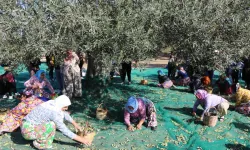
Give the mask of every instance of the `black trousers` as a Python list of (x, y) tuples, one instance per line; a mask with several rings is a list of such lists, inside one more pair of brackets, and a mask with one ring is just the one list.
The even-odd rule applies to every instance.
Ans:
[(248, 90), (250, 90), (250, 80), (246, 80), (245, 83), (247, 87)]
[(80, 60), (79, 66), (80, 70), (80, 75), (82, 78), (82, 69), (84, 62), (83, 60)]
[(131, 72), (132, 68), (131, 63), (122, 63), (122, 68), (120, 72), (122, 73), (120, 74), (122, 82), (125, 82), (126, 75), (127, 75), (129, 83), (130, 81), (131, 83)]
[(239, 73), (238, 69), (237, 71), (233, 71), (231, 76), (232, 76), (233, 83), (238, 83), (239, 77), (238, 75)]
[(53, 79), (53, 76), (54, 66), (49, 66), (49, 78), (52, 79)]
[(214, 70), (208, 70), (207, 73), (212, 83), (214, 75)]
[(0, 95), (4, 95), (8, 93), (10, 96), (12, 93), (16, 93), (16, 83), (15, 82), (13, 83), (7, 82), (9, 81), (0, 80)]

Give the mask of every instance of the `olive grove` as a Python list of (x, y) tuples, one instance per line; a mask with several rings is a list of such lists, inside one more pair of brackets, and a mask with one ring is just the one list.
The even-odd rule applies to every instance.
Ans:
[(20, 64), (28, 64), (31, 59), (38, 57), (47, 52), (56, 52), (57, 63), (60, 63), (64, 55), (64, 50), (69, 49), (78, 50), (86, 53), (88, 60), (87, 76), (92, 77), (100, 75), (105, 75), (108, 73), (113, 61), (118, 64), (123, 61), (140, 60), (145, 60), (150, 58), (154, 58), (160, 53), (160, 49), (164, 47), (172, 47), (177, 56), (183, 60), (189, 60), (187, 62), (199, 70), (206, 68), (223, 70), (231, 61), (237, 60), (249, 52), (249, 36), (250, 30), (249, 9), (248, 7), (250, 2), (246, 0), (229, 0), (225, 1), (213, 0), (187, 0), (183, 1), (179, 0), (149, 0), (135, 1), (117, 0), (109, 1), (73, 0), (69, 1), (63, 0), (25, 0), (21, 1), (10, 0), (0, 2), (0, 37), (1, 42), (0, 49), (0, 61), (11, 63), (12, 66), (16, 67)]

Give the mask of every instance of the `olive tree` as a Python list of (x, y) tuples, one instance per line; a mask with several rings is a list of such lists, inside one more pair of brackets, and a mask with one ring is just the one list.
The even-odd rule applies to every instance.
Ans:
[(159, 3), (151, 1), (144, 1), (138, 2), (121, 0), (113, 1), (100, 1), (94, 2), (89, 0), (81, 1), (52, 0), (34, 1), (29, 0), (21, 5), (17, 5), (14, 1), (9, 2), (5, 1), (0, 4), (0, 8), (3, 12), (1, 16), (1, 25), (2, 44), (0, 48), (4, 57), (0, 58), (1, 62), (5, 59), (16, 64), (22, 63), (27, 64), (31, 58), (40, 57), (42, 53), (57, 51), (58, 59), (62, 60), (63, 52), (67, 49), (79, 50), (86, 53), (88, 58), (87, 76), (90, 77), (108, 74), (112, 60), (118, 64), (123, 61), (142, 60), (156, 56), (161, 44), (158, 39), (161, 32), (161, 28), (158, 22), (160, 18)]
[(165, 9), (164, 15), (162, 18), (162, 22), (164, 26), (165, 40), (166, 43), (173, 48), (178, 57), (188, 61), (196, 70), (211, 69), (215, 69), (222, 70), (226, 67), (233, 61), (239, 60), (241, 56), (249, 50), (250, 24), (249, 15), (249, 1), (245, 0), (231, 0), (223, 1), (215, 0), (211, 1), (203, 0), (191, 0), (181, 1), (169, 0), (163, 2)]

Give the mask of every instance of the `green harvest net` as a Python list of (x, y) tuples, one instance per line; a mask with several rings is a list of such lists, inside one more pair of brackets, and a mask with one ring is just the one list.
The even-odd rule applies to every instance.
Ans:
[[(53, 149), (64, 150), (86, 149), (116, 150), (131, 150), (161, 149), (178, 150), (186, 149), (194, 150), (198, 149), (209, 150), (244, 149), (249, 149), (250, 135), (249, 137), (250, 123), (249, 118), (243, 115), (233, 111), (228, 111), (224, 122), (218, 122), (215, 127), (207, 127), (198, 122), (194, 122), (191, 114), (193, 105), (195, 101), (194, 94), (186, 92), (187, 87), (181, 87), (171, 90), (156, 87), (157, 81), (157, 70), (160, 68), (149, 68), (141, 71), (137, 69), (132, 71), (132, 78), (133, 84), (129, 85), (120, 85), (121, 80), (117, 76), (108, 87), (105, 91), (108, 91), (106, 97), (94, 98), (83, 88), (83, 99), (72, 99), (73, 104), (70, 108), (73, 118), (78, 122), (83, 123), (87, 121), (94, 127), (97, 133), (91, 147), (85, 147), (66, 137), (57, 131), (53, 145)], [(127, 131), (123, 121), (123, 108), (127, 99), (131, 95), (143, 96), (153, 101), (155, 104), (157, 111), (158, 127), (156, 131), (152, 131), (148, 128), (143, 127), (142, 130), (137, 130), (134, 132)], [(24, 140), (21, 135), (19, 129), (18, 131), (0, 136), (0, 150), (24, 150), (35, 149), (31, 146), (33, 142)], [(104, 103), (108, 109), (108, 116), (105, 120), (100, 121), (95, 118), (95, 113), (96, 109), (100, 103)], [(17, 81), (17, 86), (19, 91), (23, 89), (23, 84), (28, 78), (28, 72), (23, 72), (16, 77)], [(1, 100), (0, 107), (13, 107), (19, 102), (16, 100)], [(141, 85), (139, 84), (143, 77), (149, 81), (149, 85)], [(42, 64), (41, 69), (47, 69), (46, 65)], [(73, 126), (68, 124), (69, 128), (74, 131)], [(53, 85), (56, 90), (57, 86), (54, 82)], [(197, 114), (201, 114), (202, 110), (200, 109)], [(216, 73), (215, 78), (218, 78), (218, 73)], [(97, 90), (91, 94), (96, 94)], [(0, 72), (3, 73), (2, 67)]]

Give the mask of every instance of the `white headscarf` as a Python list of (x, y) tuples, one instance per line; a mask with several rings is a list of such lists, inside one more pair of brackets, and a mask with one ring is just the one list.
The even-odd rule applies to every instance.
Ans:
[(62, 108), (67, 106), (71, 105), (71, 101), (70, 100), (66, 95), (62, 95), (58, 97), (54, 100), (51, 100), (46, 102), (40, 105), (43, 107), (57, 112), (62, 113), (63, 113)]

